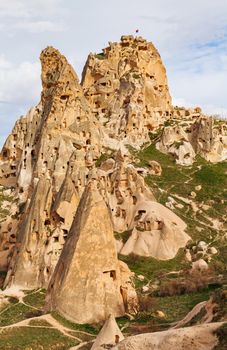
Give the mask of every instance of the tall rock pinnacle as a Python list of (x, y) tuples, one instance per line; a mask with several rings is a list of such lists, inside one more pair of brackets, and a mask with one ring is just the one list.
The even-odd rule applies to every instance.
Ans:
[(160, 124), (164, 116), (169, 116), (171, 107), (171, 99), (167, 83), (166, 71), (159, 54), (153, 44), (140, 37), (126, 36), (122, 36), (120, 43), (110, 43), (109, 47), (105, 48), (101, 54), (96, 55), (90, 54), (84, 69), (82, 83), (86, 96), (92, 107), (93, 112), (105, 126), (109, 136), (127, 142), (137, 147), (150, 140), (149, 139), (148, 133)]
[[(96, 187), (95, 182), (93, 182), (88, 185), (83, 195), (68, 237), (49, 285), (47, 293), (47, 308), (52, 309), (56, 309), (68, 319), (78, 323), (94, 323), (106, 320), (111, 313), (116, 317), (124, 315), (128, 307), (129, 298), (131, 298), (133, 289), (128, 280), (125, 289), (124, 274), (122, 275), (122, 269), (117, 257), (112, 224), (109, 210), (102, 197)], [(135, 305), (136, 296), (134, 291), (134, 301)]]
[[(53, 203), (57, 200), (58, 213), (62, 204), (58, 193), (64, 181), (71, 156), (79, 151), (83, 151), (84, 156), (81, 160), (84, 165), (86, 153), (90, 152), (94, 158), (90, 159), (91, 164), (98, 158), (100, 149), (100, 129), (97, 121), (92, 117), (88, 103), (84, 96), (76, 74), (71, 66), (58, 50), (49, 47), (42, 52), (40, 57), (42, 66), (42, 82), (43, 88), (40, 105), (20, 122), (24, 125), (22, 134), (19, 139), (22, 144), (20, 155), (16, 159), (17, 185), (22, 198), (27, 204), (24, 217), (21, 222), (18, 237), (17, 247), (21, 246), (19, 250), (15, 248), (8, 273), (6, 283), (13, 283), (25, 287), (33, 288), (47, 284), (63, 245), (67, 232), (66, 228), (60, 230), (59, 226), (64, 219), (57, 214)], [(8, 151), (9, 155), (4, 161), (10, 165), (12, 161), (11, 155)], [(69, 191), (77, 196), (76, 190), (71, 183)], [(63, 194), (62, 201), (64, 202), (68, 194)], [(6, 152), (9, 141), (3, 149), (3, 153)], [(70, 194), (68, 202), (73, 198)]]

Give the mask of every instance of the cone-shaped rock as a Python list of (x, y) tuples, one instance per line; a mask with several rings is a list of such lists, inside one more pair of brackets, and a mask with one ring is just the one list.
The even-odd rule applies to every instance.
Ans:
[(96, 187), (95, 183), (89, 183), (82, 197), (72, 226), (55, 270), (50, 282), (47, 293), (46, 304), (47, 309), (55, 309), (68, 319), (78, 323), (94, 323), (106, 320), (111, 313), (116, 317), (124, 315), (126, 306), (121, 293), (121, 277), (120, 266), (117, 256), (113, 231), (109, 210), (105, 202)]
[(118, 326), (114, 318), (111, 314), (108, 319), (106, 321), (103, 327), (97, 337), (91, 349), (92, 350), (98, 350), (105, 349), (104, 345), (114, 345), (124, 339), (123, 335)]
[[(23, 217), (17, 231), (17, 243), (14, 250), (13, 256), (10, 260), (10, 267), (6, 281), (8, 285), (15, 283), (24, 288), (30, 288), (47, 287), (49, 281), (61, 251), (79, 201), (77, 190), (70, 179), (65, 179), (70, 158), (77, 148), (82, 148), (84, 157), (80, 162), (85, 165), (85, 153), (99, 154), (100, 129), (91, 114), (89, 106), (84, 96), (76, 74), (74, 70), (63, 55), (57, 50), (52, 47), (47, 47), (41, 54), (40, 58), (42, 67), (42, 92), (40, 104), (34, 110), (30, 111), (26, 117), (21, 119), (14, 129), (14, 136), (9, 138), (4, 147), (4, 154), (0, 156), (6, 169), (14, 167), (15, 176), (7, 172), (7, 177), (2, 176), (2, 183), (17, 184), (17, 188), (23, 197), (23, 203), (27, 203)], [(12, 165), (12, 157), (16, 158)], [(10, 150), (15, 147), (16, 151)], [(94, 161), (92, 157), (90, 164)], [(48, 202), (46, 199), (48, 193)]]

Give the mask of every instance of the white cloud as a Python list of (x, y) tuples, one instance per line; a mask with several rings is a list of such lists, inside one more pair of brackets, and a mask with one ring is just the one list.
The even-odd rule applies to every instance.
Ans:
[(47, 16), (51, 15), (52, 16), (56, 14), (60, 14), (63, 6), (64, 2), (61, 0), (7, 0), (9, 1), (4, 0), (0, 0), (0, 16), (4, 18), (8, 17), (13, 18), (25, 18), (23, 19), (30, 18), (40, 16)]
[(21, 29), (25, 30), (32, 33), (51, 32), (59, 32), (64, 30), (65, 29), (62, 24), (58, 24), (50, 21), (31, 21), (27, 22), (19, 22), (14, 25), (14, 28)]
[(40, 66), (38, 62), (36, 63), (24, 62), (18, 65), (15, 65), (9, 61), (0, 58), (0, 100), (8, 103), (15, 104), (21, 104), (32, 101), (36, 100), (38, 95), (41, 88), (40, 83)]
[(7, 61), (7, 60), (3, 54), (1, 54), (0, 57), (0, 71), (7, 69), (10, 69), (12, 66), (11, 62)]
[(66, 26), (66, 22), (64, 26), (61, 20), (63, 16), (67, 11), (62, 4), (62, 0), (9, 0), (11, 1), (0, 0), (0, 19), (2, 19), (0, 26), (0, 30), (6, 32), (10, 35), (17, 33), (19, 29), (25, 31), (32, 33), (55, 32), (63, 31)]
[(0, 126), (1, 124), (0, 133), (0, 145), (3, 144), (6, 137), (12, 128), (16, 118), (26, 113), (27, 110), (33, 105), (38, 104), (41, 89), (40, 78), (40, 67), (39, 63), (23, 62), (18, 65), (6, 60), (5, 56), (0, 56)]

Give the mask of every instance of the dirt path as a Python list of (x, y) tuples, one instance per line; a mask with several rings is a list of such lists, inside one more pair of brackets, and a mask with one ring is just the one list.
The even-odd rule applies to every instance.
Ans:
[[(0, 327), (0, 334), (4, 330), (19, 327), (37, 328), (48, 329), (56, 329), (65, 336), (71, 338), (75, 340), (80, 343), (72, 349), (79, 349), (84, 346), (90, 343), (94, 342), (94, 340), (84, 341), (78, 336), (76, 336), (76, 333), (86, 335), (95, 338), (97, 336), (90, 333), (84, 331), (76, 330), (67, 327), (63, 325), (58, 321), (50, 314), (43, 315), (29, 318), (12, 324)], [(40, 293), (41, 289), (36, 290), (28, 294), (26, 294), (22, 291), (14, 287), (15, 288), (10, 288), (0, 292), (0, 294), (6, 297), (13, 297), (18, 299), (18, 302), (11, 304), (0, 312), (0, 315), (6, 312), (17, 305), (22, 304), (34, 310), (41, 310), (33, 305), (27, 304), (24, 300), (24, 298), (29, 295)], [(46, 321), (50, 325), (33, 325), (29, 323), (33, 320), (40, 321)], [(75, 332), (75, 335), (71, 334)]]

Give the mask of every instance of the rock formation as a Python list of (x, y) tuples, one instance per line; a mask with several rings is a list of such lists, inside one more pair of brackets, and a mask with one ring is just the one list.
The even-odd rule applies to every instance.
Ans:
[(106, 346), (111, 346), (115, 345), (124, 339), (124, 337), (119, 328), (114, 318), (111, 314), (108, 319), (106, 321), (104, 325), (94, 343), (91, 349), (92, 350), (102, 350), (106, 348)]
[(111, 313), (116, 317), (122, 316), (127, 312), (136, 312), (137, 304), (137, 298), (131, 282), (129, 270), (125, 269), (118, 260), (115, 245), (112, 224), (109, 211), (105, 202), (96, 187), (95, 182), (90, 182), (83, 195), (70, 231), (54, 273), (50, 282), (46, 297), (47, 309), (56, 309), (65, 317), (77, 323), (95, 323), (106, 320)]
[[(68, 320), (80, 324), (105, 324), (91, 349), (98, 350), (110, 348), (122, 350), (131, 349), (213, 349), (217, 342), (216, 332), (223, 323), (202, 324), (198, 326), (198, 322), (225, 321), (223, 307), (227, 292), (219, 292), (206, 302), (199, 303), (182, 319), (171, 320), (172, 329), (157, 333), (161, 318), (168, 328), (169, 319), (168, 310), (160, 303), (157, 309), (153, 304), (153, 296), (159, 299), (164, 295), (199, 292), (201, 288), (218, 285), (224, 280), (223, 256), (210, 265), (211, 260), (221, 255), (225, 239), (225, 189), (212, 196), (214, 192), (210, 185), (214, 171), (214, 179), (225, 187), (223, 164), (211, 165), (206, 162), (221, 162), (227, 159), (227, 133), (226, 123), (204, 115), (200, 108), (188, 109), (172, 105), (165, 69), (160, 56), (153, 44), (140, 37), (122, 36), (120, 43), (112, 43), (99, 54), (90, 54), (84, 68), (81, 85), (71, 65), (60, 52), (51, 46), (43, 50), (40, 57), (42, 69), (42, 90), (40, 103), (17, 121), (0, 154), (0, 284), (12, 291), (21, 303), (26, 301), (23, 289), (47, 288), (44, 311), (55, 311)], [(153, 332), (124, 338), (114, 319), (123, 316), (120, 327), (133, 335), (139, 331)], [(80, 330), (81, 338), (88, 338), (79, 347), (94, 342), (89, 334)], [(167, 260), (175, 258), (180, 248), (185, 248), (185, 256), (179, 254), (176, 260), (167, 263), (159, 260)], [(68, 336), (77, 342), (78, 338), (64, 331), (64, 336)], [(211, 215), (220, 211), (220, 222)], [(203, 180), (212, 165), (211, 177)], [(147, 317), (150, 321), (145, 325), (138, 324)], [(217, 265), (218, 276), (211, 276)], [(45, 314), (39, 319), (48, 321)], [(129, 266), (118, 258), (118, 253)], [(204, 310), (206, 304), (206, 315), (201, 314)], [(140, 256), (157, 259), (144, 259)], [(196, 326), (182, 328), (192, 324)], [(168, 157), (161, 153), (173, 155)]]
[(214, 349), (214, 346), (218, 344), (218, 340), (214, 333), (222, 324), (221, 322), (217, 323), (201, 325), (183, 328), (176, 330), (169, 330), (160, 332), (141, 334), (130, 337), (127, 338), (111, 349), (120, 350), (129, 350), (133, 349), (137, 350), (141, 349), (146, 350), (154, 349), (165, 350), (179, 350), (183, 349), (198, 350), (196, 349), (205, 350), (210, 350)]
[(185, 246), (190, 237), (185, 233), (186, 225), (178, 216), (162, 205), (156, 202), (155, 197), (145, 183), (143, 178), (140, 173), (141, 169), (134, 167), (129, 163), (129, 159), (120, 152), (118, 152), (115, 163), (113, 159), (102, 163), (101, 168), (106, 170), (99, 170), (99, 183), (104, 192), (110, 206), (114, 225), (115, 232), (133, 231), (127, 242), (123, 245), (119, 244), (119, 252), (124, 255), (128, 255), (132, 253), (143, 256), (151, 256), (163, 260), (174, 258), (180, 248)]
[[(176, 163), (184, 166), (188, 166), (192, 165), (197, 154), (209, 161), (214, 163), (226, 160), (227, 158), (227, 129), (225, 123), (221, 121), (216, 121), (213, 118), (203, 115), (200, 109), (189, 110), (181, 109), (179, 114), (179, 108), (174, 108), (173, 117), (170, 124), (163, 129), (161, 136), (156, 145), (157, 148), (162, 152), (172, 154), (176, 160)], [(182, 113), (183, 110), (186, 113)]]
[[(185, 231), (186, 227), (185, 223), (169, 210), (157, 202), (151, 189), (145, 184), (144, 177), (148, 174), (161, 175), (162, 169), (157, 162), (151, 161), (147, 169), (135, 165), (135, 160), (128, 150), (128, 144), (138, 149), (152, 140), (161, 152), (171, 153), (179, 164), (188, 166), (192, 164), (197, 154), (212, 162), (226, 160), (226, 125), (203, 115), (199, 108), (192, 110), (172, 106), (165, 69), (159, 54), (153, 45), (140, 37), (122, 36), (120, 43), (111, 43), (98, 55), (90, 54), (84, 69), (81, 86), (72, 67), (56, 48), (48, 47), (40, 55), (42, 67), (42, 93), (40, 103), (17, 121), (0, 154), (0, 184), (13, 188), (15, 201), (10, 212), (13, 216), (0, 223), (0, 267), (8, 272), (5, 285), (13, 284), (26, 288), (47, 287), (59, 258), (72, 225), (77, 208), (88, 182), (97, 182), (99, 191), (110, 209), (112, 223), (115, 232), (133, 231), (127, 243), (117, 242), (119, 250), (122, 254), (134, 253), (159, 259), (169, 259), (174, 257), (180, 247), (184, 247), (189, 238)], [(126, 271), (126, 267), (119, 263), (119, 269)]]
[(159, 203), (150, 201), (144, 201), (135, 206), (135, 213), (134, 219), (129, 228), (132, 228), (132, 234), (120, 250), (120, 253), (124, 255), (128, 255), (132, 253), (142, 256), (151, 256), (160, 260), (166, 260), (174, 258), (180, 248), (185, 246), (190, 239), (190, 237), (185, 233), (186, 224), (175, 214)]
[(165, 68), (162, 62), (159, 54), (153, 44), (140, 37), (126, 36), (122, 36), (120, 43), (109, 43), (108, 47), (104, 49), (102, 53), (97, 55), (91, 54), (89, 56), (83, 72), (82, 83), (85, 95), (90, 103), (93, 113), (105, 127), (106, 132), (111, 139), (123, 140), (125, 144), (130, 144), (137, 148), (150, 140), (149, 137), (149, 132), (158, 126), (163, 123), (163, 118), (169, 116), (171, 105), (171, 99), (168, 88)]
[[(89, 107), (78, 81), (76, 74), (65, 58), (54, 48), (49, 47), (42, 52), (40, 57), (42, 66), (42, 81), (43, 89), (40, 104), (17, 123), (11, 136), (7, 140), (1, 153), (4, 163), (4, 167), (12, 168), (12, 163), (15, 168), (15, 181), (21, 201), (26, 201), (25, 215), (20, 224), (17, 242), (10, 264), (6, 283), (12, 283), (31, 288), (47, 285), (61, 251), (66, 236), (71, 224), (73, 214), (76, 210), (76, 204), (79, 200), (77, 190), (69, 180), (64, 181), (71, 157), (76, 157), (79, 152), (83, 154), (81, 161), (86, 167), (86, 153), (92, 152), (90, 163), (99, 157), (100, 129), (98, 123), (90, 113)], [(12, 179), (12, 174), (7, 178), (4, 172), (3, 177), (4, 183)], [(62, 220), (65, 224), (60, 228)], [(63, 181), (65, 186), (62, 188)]]

